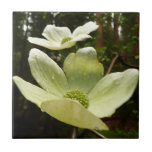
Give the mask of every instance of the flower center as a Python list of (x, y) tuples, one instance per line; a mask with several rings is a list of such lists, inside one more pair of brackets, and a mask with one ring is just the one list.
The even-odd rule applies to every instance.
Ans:
[(68, 90), (64, 96), (66, 98), (68, 98), (79, 101), (86, 109), (88, 107), (89, 101), (88, 96), (83, 92), (79, 90), (70, 90), (69, 92)]
[(69, 41), (73, 38), (70, 37), (66, 37), (62, 39), (61, 44), (65, 44), (64, 43)]

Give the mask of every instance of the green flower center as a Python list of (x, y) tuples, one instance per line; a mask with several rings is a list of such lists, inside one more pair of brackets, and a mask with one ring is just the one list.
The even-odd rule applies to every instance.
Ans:
[(69, 41), (73, 38), (70, 37), (66, 37), (62, 39), (61, 44), (65, 44), (64, 43)]
[(89, 101), (88, 96), (83, 92), (79, 90), (70, 90), (69, 92), (68, 90), (64, 96), (66, 98), (68, 98), (79, 101), (86, 109), (88, 107)]

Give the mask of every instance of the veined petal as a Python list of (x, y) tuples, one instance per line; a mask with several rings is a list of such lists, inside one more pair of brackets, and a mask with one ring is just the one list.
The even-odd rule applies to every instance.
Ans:
[(95, 129), (103, 130), (107, 130), (108, 128), (105, 123), (98, 118), (94, 115), (91, 113), (80, 104), (75, 101), (68, 99), (61, 99), (57, 100), (53, 100), (45, 102), (43, 102), (41, 106), (41, 110), (48, 113), (50, 115), (58, 120), (71, 125), (82, 128)]
[(39, 84), (39, 85), (47, 91), (55, 95), (59, 96), (63, 96), (63, 95), (66, 91), (68, 89), (68, 85), (67, 80), (64, 73), (60, 67), (50, 58), (46, 54), (41, 51), (37, 49), (31, 49), (30, 54), (28, 59), (30, 66), (31, 71), (33, 76), (35, 79)]
[(62, 45), (59, 41), (59, 43), (52, 41), (54, 42), (51, 42), (47, 40), (40, 38), (29, 37), (28, 40), (29, 42), (43, 47), (53, 50), (59, 50), (67, 48), (69, 48), (75, 45), (77, 43), (74, 41), (69, 41), (63, 44)]
[(66, 74), (66, 76), (68, 80), (70, 89), (77, 89), (81, 90), (86, 93), (88, 93), (102, 77), (103, 76), (104, 70), (102, 64), (99, 63), (97, 59), (97, 55), (95, 49), (91, 47), (87, 47), (85, 48), (79, 49), (76, 54), (74, 53), (72, 53), (65, 59), (64, 64), (64, 70)]
[(42, 102), (54, 99), (58, 99), (59, 98), (55, 96), (36, 86), (30, 83), (25, 81), (21, 78), (17, 76), (14, 76), (13, 79), (18, 88), (26, 99), (37, 105), (39, 108), (40, 106), (42, 103)]
[(81, 41), (85, 40), (89, 38), (93, 38), (89, 35), (85, 34), (81, 34), (77, 36), (72, 39), (71, 41), (78, 42), (76, 41)]
[(94, 22), (91, 21), (87, 23), (82, 26), (80, 26), (74, 30), (72, 35), (74, 36), (72, 37), (78, 36), (80, 34), (88, 34), (93, 31), (97, 30), (97, 29), (99, 26)]
[(120, 72), (109, 74), (99, 81), (97, 84), (89, 94), (89, 105), (88, 110), (93, 113), (98, 117), (102, 118), (111, 116), (115, 111), (115, 110), (127, 101), (132, 95), (137, 85), (138, 81), (138, 70), (134, 69), (129, 69), (123, 72)]
[(71, 36), (71, 32), (69, 28), (65, 27), (57, 27), (53, 25), (47, 25), (44, 30), (42, 34), (42, 35), (50, 41), (61, 42), (64, 37), (70, 37)]
[(41, 38), (29, 37), (28, 40), (29, 42), (43, 47), (53, 50), (60, 50), (61, 48), (60, 43), (55, 42), (53, 41), (51, 42), (45, 39)]

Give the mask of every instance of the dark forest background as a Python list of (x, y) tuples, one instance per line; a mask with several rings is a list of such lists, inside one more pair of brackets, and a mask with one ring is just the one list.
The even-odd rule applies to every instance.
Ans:
[[(110, 13), (80, 13), (62, 12), (58, 14), (49, 12), (14, 12), (13, 15), (13, 75), (17, 75), (30, 82), (37, 85), (31, 75), (29, 66), (27, 61), (30, 49), (35, 47), (47, 53), (61, 68), (63, 65), (63, 61), (70, 52), (76, 52), (78, 48), (92, 46), (96, 48), (99, 61), (103, 63), (106, 72), (112, 60), (117, 53), (118, 57), (113, 67), (111, 72), (123, 71), (128, 68), (139, 68), (139, 13), (122, 13), (118, 12)], [(13, 138), (71, 138), (73, 127), (56, 120), (45, 113), (42, 113), (38, 107), (25, 99), (13, 83), (13, 101), (12, 134)], [(42, 32), (46, 25), (50, 24), (54, 24), (57, 26), (68, 26), (72, 32), (77, 27), (84, 24), (89, 21), (96, 21), (99, 26), (98, 30), (90, 34), (94, 39), (89, 39), (84, 42), (78, 42), (74, 47), (58, 51), (51, 51), (42, 47), (30, 43), (26, 40), (29, 36), (36, 37), (42, 37)], [(101, 131), (102, 134), (109, 138), (138, 138), (139, 124), (139, 88), (138, 86), (131, 99), (118, 109), (112, 117), (102, 119), (110, 128), (110, 131)], [(99, 138), (87, 130), (80, 129), (78, 131), (78, 138)]]

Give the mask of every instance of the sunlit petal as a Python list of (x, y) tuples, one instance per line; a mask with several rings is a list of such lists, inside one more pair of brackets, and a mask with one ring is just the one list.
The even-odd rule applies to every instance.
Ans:
[(68, 85), (67, 80), (64, 73), (60, 67), (50, 58), (46, 54), (41, 51), (37, 49), (31, 49), (28, 61), (29, 61), (30, 67), (32, 74), (35, 79), (39, 84), (40, 86), (49, 92), (56, 95), (61, 96), (63, 95), (68, 88)]
[(39, 108), (40, 106), (42, 103), (42, 102), (54, 99), (58, 99), (58, 97), (53, 95), (54, 94), (51, 94), (40, 88), (30, 83), (25, 81), (21, 78), (17, 76), (14, 76), (13, 79), (18, 88), (26, 99), (37, 105)]
[(60, 99), (58, 100), (52, 100), (45, 102), (42, 103), (41, 107), (42, 111), (46, 112), (50, 115), (58, 120), (62, 121), (63, 122), (77, 127), (84, 128), (92, 129), (107, 130), (108, 128), (105, 123), (98, 118), (96, 116), (91, 113), (80, 104), (75, 101), (68, 99)]
[(88, 93), (102, 77), (104, 72), (104, 70), (103, 65), (99, 63), (97, 59), (97, 55), (95, 49), (91, 47), (86, 47), (88, 48), (79, 49), (76, 54), (74, 53), (72, 53), (65, 59), (64, 64), (64, 70), (69, 83), (70, 89), (78, 89), (83, 91), (86, 93)]
[(60, 48), (60, 44), (57, 43), (53, 41), (54, 42), (51, 42), (45, 39), (41, 38), (29, 37), (28, 40), (29, 42), (34, 44), (39, 45), (46, 48), (53, 50), (58, 50)]
[(70, 37), (71, 36), (71, 32), (69, 28), (65, 27), (57, 27), (53, 25), (47, 25), (44, 30), (42, 34), (42, 35), (50, 41), (61, 42), (64, 37)]
[(126, 102), (132, 95), (137, 85), (138, 81), (138, 70), (134, 69), (128, 69), (127, 71), (121, 72), (113, 73), (106, 76), (97, 83), (97, 84), (89, 94), (89, 98), (90, 100), (88, 110), (93, 113), (98, 117), (102, 117), (101, 118), (110, 116), (114, 113), (116, 109)]
[(92, 38), (90, 35), (85, 34), (81, 34), (77, 36), (72, 39), (71, 41), (76, 41), (74, 42), (80, 41), (87, 40), (85, 39)]
[(80, 26), (74, 30), (73, 34), (72, 34), (74, 37), (79, 35), (82, 34), (89, 34), (89, 33), (94, 31), (98, 29), (96, 28), (100, 27), (94, 22), (91, 21), (87, 23), (82, 26)]

